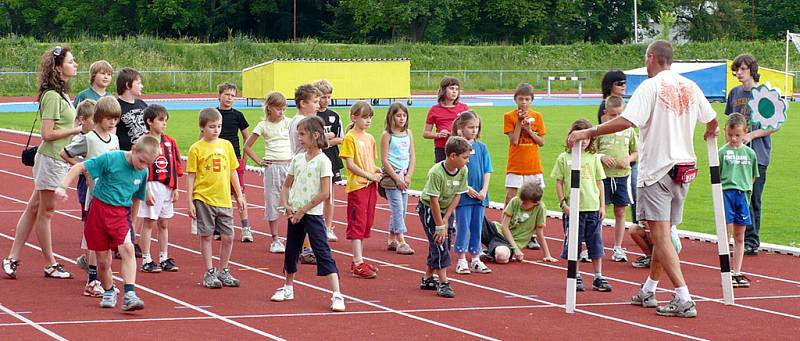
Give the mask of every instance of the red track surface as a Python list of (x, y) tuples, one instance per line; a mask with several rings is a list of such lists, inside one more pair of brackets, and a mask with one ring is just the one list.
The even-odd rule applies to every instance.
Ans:
[[(250, 339), (270, 337), (289, 339), (389, 339), (426, 337), (470, 339), (477, 338), (513, 339), (638, 338), (660, 339), (682, 337), (703, 339), (736, 338), (761, 339), (794, 339), (800, 332), (800, 258), (769, 254), (746, 258), (744, 268), (753, 282), (751, 289), (736, 289), (736, 306), (722, 305), (716, 245), (684, 240), (683, 271), (698, 305), (699, 315), (696, 319), (659, 318), (654, 311), (625, 304), (646, 277), (648, 271), (605, 260), (603, 273), (614, 287), (610, 294), (590, 291), (577, 294), (578, 310), (574, 315), (564, 313), (566, 262), (562, 260), (555, 264), (532, 261), (502, 265), (490, 264), (493, 274), (458, 275), (451, 271), (450, 277), (457, 294), (455, 299), (438, 298), (433, 292), (417, 289), (425, 263), (427, 243), (414, 210), (416, 198), (410, 204), (408, 241), (418, 254), (406, 257), (384, 250), (389, 211), (383, 200), (379, 202), (373, 237), (365, 242), (365, 257), (380, 266), (379, 276), (372, 280), (355, 279), (349, 273), (351, 246), (344, 238), (345, 211), (337, 208), (335, 219), (340, 242), (331, 243), (340, 272), (342, 290), (347, 298), (347, 313), (331, 313), (327, 280), (315, 276), (315, 267), (303, 264), (298, 272), (294, 301), (273, 304), (268, 298), (282, 283), (282, 256), (266, 252), (269, 239), (263, 219), (263, 193), (261, 176), (248, 172), (246, 192), (250, 202), (249, 212), (257, 233), (255, 244), (235, 243), (230, 270), (242, 283), (241, 288), (205, 289), (200, 284), (203, 270), (196, 237), (191, 235), (183, 199), (177, 203), (177, 216), (170, 222), (170, 253), (182, 269), (177, 273), (137, 274), (137, 291), (146, 303), (146, 309), (132, 314), (98, 308), (98, 299), (81, 296), (86, 276), (73, 262), (78, 255), (82, 230), (74, 189), (53, 218), (53, 245), (58, 257), (77, 277), (71, 280), (45, 279), (42, 274), (43, 261), (34, 244), (24, 249), (17, 280), (0, 279), (0, 306), (16, 314), (0, 311), (0, 339), (87, 339), (100, 334), (141, 339), (156, 337), (175, 339)], [(18, 156), (24, 136), (0, 132), (0, 185), (0, 256), (5, 257), (13, 239), (15, 225), (32, 191), (31, 169), (20, 164)], [(556, 255), (561, 251), (562, 229), (560, 220), (549, 220), (546, 231), (551, 251)], [(342, 187), (336, 186), (337, 206), (343, 206), (346, 196)], [(580, 264), (587, 285), (592, 278), (590, 264)], [(541, 259), (541, 251), (526, 251), (527, 260)], [(670, 292), (660, 291), (657, 297), (663, 301), (671, 299)], [(487, 216), (498, 220), (500, 211), (488, 210)], [(637, 249), (628, 239), (624, 246), (632, 251)], [(610, 229), (603, 234), (607, 241), (612, 238)], [(671, 290), (668, 279), (660, 287)], [(285, 234), (285, 222), (281, 222), (281, 234)]]

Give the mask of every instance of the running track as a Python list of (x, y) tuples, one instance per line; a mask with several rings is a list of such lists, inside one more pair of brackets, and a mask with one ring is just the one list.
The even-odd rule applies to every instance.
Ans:
[[(379, 201), (372, 238), (365, 241), (365, 257), (380, 266), (379, 276), (372, 280), (355, 279), (349, 273), (351, 246), (344, 239), (346, 194), (340, 185), (335, 188), (337, 209), (335, 219), (340, 242), (331, 243), (341, 276), (342, 291), (347, 296), (347, 313), (331, 313), (327, 280), (315, 276), (315, 267), (303, 264), (297, 277), (294, 302), (270, 303), (269, 296), (283, 283), (282, 268), (283, 256), (266, 252), (269, 239), (263, 218), (263, 190), (260, 175), (248, 171), (246, 191), (250, 202), (249, 211), (257, 236), (254, 244), (235, 243), (230, 270), (242, 283), (242, 287), (210, 290), (200, 286), (203, 271), (196, 238), (190, 234), (184, 201), (179, 199), (170, 230), (170, 256), (176, 259), (181, 270), (175, 273), (137, 274), (137, 290), (147, 309), (133, 313), (98, 308), (98, 299), (81, 296), (86, 275), (73, 263), (78, 254), (82, 227), (73, 187), (68, 201), (60, 203), (53, 219), (53, 243), (58, 259), (77, 276), (72, 280), (44, 279), (41, 269), (44, 265), (33, 236), (22, 254), (18, 280), (0, 279), (0, 339), (86, 339), (99, 334), (140, 339), (158, 337), (177, 339), (307, 339), (324, 337), (333, 340), (363, 338), (382, 340), (424, 337), (474, 339), (646, 338), (650, 339), (683, 338), (698, 339), (739, 338), (762, 339), (791, 339), (800, 334), (800, 258), (766, 253), (745, 259), (745, 270), (753, 282), (751, 289), (736, 289), (737, 300), (734, 306), (722, 305), (716, 245), (683, 239), (682, 268), (698, 304), (699, 316), (694, 319), (661, 318), (653, 310), (627, 305), (627, 300), (638, 288), (648, 271), (609, 261), (604, 262), (604, 274), (615, 288), (609, 294), (590, 291), (577, 294), (578, 310), (574, 315), (564, 313), (566, 262), (540, 263), (541, 251), (526, 251), (526, 262), (502, 265), (490, 264), (493, 274), (458, 275), (451, 271), (450, 278), (457, 295), (455, 299), (438, 298), (433, 292), (417, 289), (425, 264), (426, 240), (414, 210), (416, 199), (410, 199), (407, 221), (410, 230), (407, 239), (418, 254), (406, 257), (384, 250), (389, 212), (384, 200)], [(20, 164), (18, 156), (26, 137), (0, 132), (0, 242), (0, 255), (5, 256), (12, 243), (15, 226), (32, 190), (31, 169)], [(556, 255), (560, 252), (563, 235), (560, 220), (549, 219), (546, 233), (550, 250)], [(663, 279), (658, 297), (663, 302), (672, 298), (670, 281)], [(591, 264), (581, 264), (582, 275), (588, 285), (592, 278)], [(497, 221), (501, 212), (488, 209), (487, 216)], [(624, 246), (630, 251), (637, 249), (628, 239)], [(612, 239), (610, 229), (603, 232), (607, 242)], [(629, 260), (640, 256), (631, 251)], [(285, 236), (285, 220), (280, 225)]]

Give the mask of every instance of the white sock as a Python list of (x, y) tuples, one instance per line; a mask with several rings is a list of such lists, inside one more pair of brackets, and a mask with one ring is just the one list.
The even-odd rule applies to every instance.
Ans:
[(159, 258), (161, 262), (165, 261), (169, 258), (168, 256), (168, 252), (160, 252), (159, 254)]
[(478, 255), (474, 255), (472, 258), (472, 262), (476, 262), (480, 261), (480, 256)]
[(603, 277), (601, 272), (596, 272), (594, 275), (595, 279), (598, 279)]
[(649, 276), (644, 284), (642, 289), (644, 292), (651, 293), (655, 292), (656, 289), (659, 282), (652, 279)]
[(142, 256), (143, 264), (146, 264), (152, 262), (152, 259), (150, 254), (148, 252), (147, 254), (143, 253)]
[(291, 285), (284, 285), (284, 290), (289, 292), (293, 292), (293, 286)]
[(683, 302), (692, 301), (689, 291), (687, 286), (685, 286), (681, 287), (675, 288), (676, 293), (680, 301)]

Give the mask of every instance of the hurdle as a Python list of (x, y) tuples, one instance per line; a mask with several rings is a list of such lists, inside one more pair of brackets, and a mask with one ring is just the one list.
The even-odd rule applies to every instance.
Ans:
[(730, 254), (725, 216), (719, 159), (716, 137), (707, 140), (711, 185), (716, 227), (717, 241), (721, 275), (721, 281), (724, 303), (726, 305), (734, 305), (734, 299), (730, 263)]
[(570, 188), (570, 200), (569, 205), (570, 211), (568, 233), (568, 263), (566, 287), (566, 302), (565, 307), (566, 313), (572, 314), (575, 312), (576, 298), (577, 270), (578, 227), (579, 223), (580, 201), (580, 184), (581, 154), (583, 141), (579, 141), (572, 146), (572, 156)]
[(565, 76), (546, 76), (547, 84), (547, 96), (551, 98), (551, 81), (578, 81), (578, 97), (582, 99), (582, 82), (587, 79), (585, 77)]

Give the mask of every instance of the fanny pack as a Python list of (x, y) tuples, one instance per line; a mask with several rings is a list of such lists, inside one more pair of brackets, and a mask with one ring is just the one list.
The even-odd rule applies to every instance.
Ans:
[(668, 174), (676, 183), (683, 184), (688, 184), (694, 181), (697, 176), (699, 171), (696, 167), (696, 162), (685, 162), (683, 163), (678, 163), (672, 168)]

